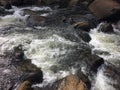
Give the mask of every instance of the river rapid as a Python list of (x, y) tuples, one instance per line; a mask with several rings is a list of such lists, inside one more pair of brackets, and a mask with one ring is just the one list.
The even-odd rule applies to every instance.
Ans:
[[(105, 64), (100, 67), (97, 73), (94, 77), (91, 90), (120, 90), (115, 88), (114, 89), (114, 85), (118, 84), (118, 82), (110, 76), (110, 77), (107, 76), (105, 72), (105, 67), (109, 66), (109, 64), (114, 66), (114, 68), (120, 68), (120, 39), (119, 32), (115, 29), (116, 33), (112, 34), (106, 34), (98, 31), (98, 27), (99, 28), (101, 24), (96, 28), (91, 30), (90, 35), (92, 39), (89, 43), (85, 43), (75, 32), (68, 28), (52, 27), (54, 28), (44, 27), (38, 26), (33, 28), (31, 27), (26, 27), (26, 21), (28, 16), (27, 15), (23, 16), (22, 13), (24, 13), (20, 10), (28, 8), (32, 10), (37, 11), (43, 10), (52, 11), (52, 9), (48, 7), (31, 7), (19, 8), (12, 6), (14, 7), (8, 11), (14, 11), (13, 15), (0, 16), (0, 54), (3, 55), (7, 52), (12, 51), (15, 46), (22, 45), (24, 50), (25, 56), (25, 58), (27, 58), (31, 59), (33, 64), (42, 69), (42, 70), (44, 74), (44, 80), (42, 84), (40, 84), (36, 85), (41, 87), (60, 79), (70, 74), (75, 74), (78, 69), (81, 69), (82, 72), (86, 74), (87, 72), (86, 67), (88, 67), (85, 63), (84, 61), (89, 58), (85, 57), (88, 54), (95, 53), (101, 57), (105, 59)], [(48, 14), (42, 14), (43, 16)], [(91, 50), (92, 47), (92, 52)]]
[[(96, 74), (95, 87), (91, 89), (93, 90), (116, 90), (116, 88), (112, 87), (117, 84), (118, 84), (119, 87), (119, 85), (117, 80), (117, 76), (118, 78), (120, 77), (118, 73), (118, 76), (116, 73), (116, 78), (113, 78), (115, 75), (112, 76), (113, 73), (107, 72), (106, 71), (106, 66), (114, 67), (119, 73), (119, 70), (118, 70), (120, 67), (120, 45), (119, 47), (120, 43), (120, 34), (119, 30), (116, 29), (114, 25), (113, 24), (114, 30), (115, 33), (111, 34), (104, 33), (99, 31), (98, 30), (102, 24), (104, 24), (105, 23), (101, 23), (101, 24), (99, 24), (97, 28), (91, 30), (90, 35), (92, 39), (90, 42), (90, 43), (93, 47), (93, 53), (97, 53), (97, 55), (98, 55), (103, 58), (104, 58), (105, 62), (105, 65), (102, 65), (99, 69), (97, 75)], [(108, 74), (109, 76), (106, 75)], [(118, 88), (117, 90), (119, 90)]]

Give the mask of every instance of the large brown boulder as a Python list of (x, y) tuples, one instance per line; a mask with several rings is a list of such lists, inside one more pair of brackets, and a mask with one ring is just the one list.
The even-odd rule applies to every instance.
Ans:
[(31, 86), (31, 83), (28, 81), (24, 81), (22, 84), (21, 83), (17, 89), (18, 90), (33, 90)]
[(70, 75), (65, 78), (61, 80), (57, 83), (55, 84), (51, 90), (88, 90), (87, 86), (86, 85), (78, 76), (74, 75)]
[(120, 18), (118, 14), (120, 13), (120, 3), (119, 3), (114, 0), (94, 0), (89, 6), (90, 11), (96, 16), (100, 19), (105, 19), (103, 18), (110, 17), (112, 15), (117, 15), (118, 16), (117, 19), (119, 17)]

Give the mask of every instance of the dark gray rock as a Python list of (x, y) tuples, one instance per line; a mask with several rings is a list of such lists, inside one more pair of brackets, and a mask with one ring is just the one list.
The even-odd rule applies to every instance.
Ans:
[(77, 32), (79, 36), (79, 38), (80, 36), (82, 40), (86, 42), (89, 42), (91, 39), (90, 35), (86, 32), (83, 31), (85, 30), (80, 29), (82, 30), (77, 30)]
[(28, 80), (31, 84), (40, 83), (43, 81), (43, 75), (41, 69), (36, 67), (36, 66), (31, 63), (31, 60), (27, 59), (24, 58), (24, 54), (22, 49), (21, 46), (17, 46), (19, 47), (15, 47), (13, 51), (14, 52), (6, 53), (6, 55), (1, 55), (0, 58), (0, 73), (1, 71), (0, 76), (0, 90), (12, 90), (16, 88), (19, 83), (21, 83), (26, 80)]
[(109, 23), (105, 23), (103, 24), (102, 24), (98, 30), (99, 31), (101, 31), (105, 33), (114, 33), (114, 31), (112, 26), (113, 25)]
[(12, 14), (14, 12), (10, 12), (6, 11), (4, 7), (0, 7), (0, 16), (4, 16), (10, 14)]

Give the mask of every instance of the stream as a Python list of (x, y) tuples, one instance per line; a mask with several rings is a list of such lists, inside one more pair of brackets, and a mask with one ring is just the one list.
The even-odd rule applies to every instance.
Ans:
[[(38, 67), (41, 68), (44, 74), (44, 83), (40, 84), (37, 85), (41, 87), (60, 79), (70, 74), (74, 74), (80, 68), (85, 73), (87, 73), (86, 68), (87, 66), (84, 61), (89, 58), (85, 57), (87, 54), (91, 54), (91, 47), (92, 49), (92, 53), (95, 53), (101, 57), (105, 59), (105, 64), (101, 66), (98, 70), (97, 74), (94, 76), (94, 80), (92, 80), (92, 86), (91, 90), (120, 90), (113, 87), (115, 85), (119, 84), (115, 76), (115, 79), (108, 75), (107, 77), (106, 73), (106, 69), (107, 65), (113, 65), (115, 69), (116, 69), (120, 68), (120, 35), (117, 29), (114, 29), (115, 33), (111, 34), (107, 34), (102, 32), (99, 32), (98, 29), (99, 28), (101, 24), (96, 28), (95, 29), (91, 29), (90, 33), (89, 33), (92, 39), (89, 44), (82, 41), (80, 37), (77, 36), (77, 34), (68, 28), (65, 29), (61, 28), (55, 28), (43, 27), (39, 26), (34, 28), (28, 27), (26, 27), (26, 23), (27, 15), (23, 16), (22, 15), (22, 11), (20, 10), (25, 9), (23, 8), (12, 7), (14, 8), (8, 11), (15, 11), (13, 15), (0, 16), (0, 55), (4, 55), (6, 51), (7, 52), (12, 51), (15, 46), (22, 45), (24, 50), (25, 56), (27, 58), (31, 59), (32, 63)], [(37, 7), (25, 7), (25, 8), (30, 9), (36, 11), (44, 10), (51, 11), (52, 9), (48, 7), (41, 7), (43, 8)], [(42, 14), (43, 16), (47, 14)], [(107, 73), (110, 74), (112, 73)]]

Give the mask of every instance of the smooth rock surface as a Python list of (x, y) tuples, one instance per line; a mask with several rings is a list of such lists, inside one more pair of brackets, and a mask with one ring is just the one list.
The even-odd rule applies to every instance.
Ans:
[(111, 18), (115, 19), (116, 17), (112, 17), (111, 15), (113, 15), (117, 16), (117, 18), (120, 18), (118, 14), (119, 12), (120, 14), (120, 3), (119, 3), (114, 0), (115, 1), (111, 0), (96, 0), (92, 2), (89, 6), (90, 11), (96, 16), (100, 19), (103, 19), (111, 16)]
[(70, 75), (56, 82), (51, 86), (53, 87), (49, 87), (42, 90), (88, 90), (87, 86), (86, 85), (78, 76), (74, 75)]

